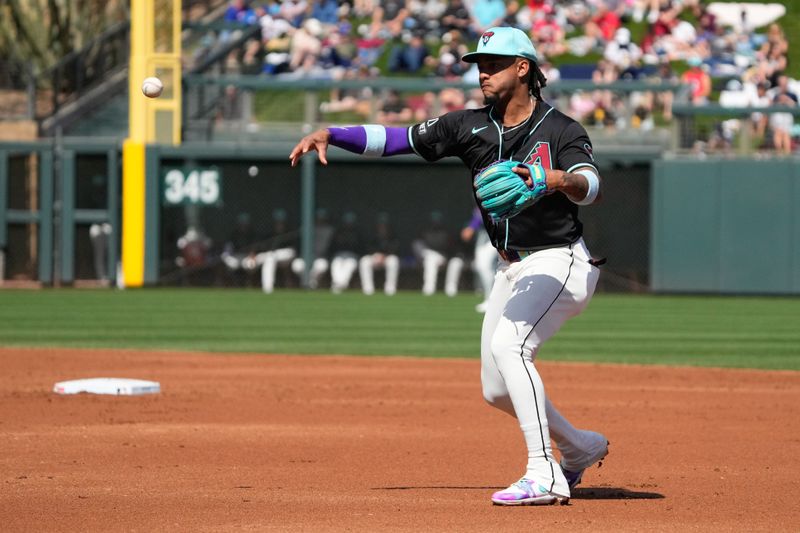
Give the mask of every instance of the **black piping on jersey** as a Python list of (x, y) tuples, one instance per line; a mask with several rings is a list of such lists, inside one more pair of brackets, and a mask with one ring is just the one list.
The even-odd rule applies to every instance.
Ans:
[[(499, 143), (498, 156), (498, 160), (503, 160), (503, 134), (502, 129), (492, 115), (493, 107), (491, 107), (489, 111), (489, 117), (495, 126), (498, 132)], [(537, 122), (526, 137), (530, 137), (538, 128), (549, 114), (555, 108), (551, 107), (538, 122)], [(502, 249), (507, 250), (507, 246), (509, 235), (509, 220), (505, 219), (505, 238)], [(534, 147), (531, 150), (522, 161), (523, 162), (533, 153)], [(531, 118), (532, 114), (524, 121), (526, 122)], [(513, 155), (512, 153), (510, 160), (513, 161)], [(410, 130), (409, 131), (409, 138), (411, 137)]]
[[(544, 115), (540, 120), (531, 130), (528, 135), (529, 138), (539, 126), (545, 119), (554, 108), (552, 106)], [(523, 158), (523, 162), (529, 158), (533, 152), (534, 148), (535, 150), (535, 145), (528, 154)]]
[(523, 348), (527, 340), (533, 332), (538, 324), (552, 307), (561, 295), (567, 284), (571, 274), (571, 269), (574, 263), (574, 243), (570, 245), (570, 253), (571, 261), (569, 266), (567, 275), (563, 284), (557, 295), (538, 320), (533, 325), (530, 331), (525, 337), (520, 348), (520, 359), (529, 379), (534, 397), (534, 405), (536, 412), (543, 452), (545, 460), (548, 460), (551, 470), (551, 476), (552, 482), (548, 492), (551, 492), (555, 484), (555, 476), (552, 461), (550, 461), (545, 450), (545, 441), (543, 433), (542, 425), (538, 407), (538, 399), (533, 381), (530, 373), (525, 363)]

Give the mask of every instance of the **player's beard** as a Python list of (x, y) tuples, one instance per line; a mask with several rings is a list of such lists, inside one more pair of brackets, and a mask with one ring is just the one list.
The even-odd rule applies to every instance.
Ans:
[(487, 106), (491, 105), (494, 106), (499, 100), (498, 96), (494, 94), (488, 94), (488, 95), (484, 93), (484, 105)]

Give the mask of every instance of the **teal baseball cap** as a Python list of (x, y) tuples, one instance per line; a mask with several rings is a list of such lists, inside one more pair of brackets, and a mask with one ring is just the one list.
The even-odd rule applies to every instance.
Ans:
[(525, 32), (516, 28), (508, 27), (493, 27), (485, 31), (479, 39), (476, 51), (466, 54), (462, 57), (462, 61), (470, 63), (476, 63), (481, 55), (494, 55), (518, 57), (522, 57), (535, 62), (538, 61), (538, 55), (530, 39)]

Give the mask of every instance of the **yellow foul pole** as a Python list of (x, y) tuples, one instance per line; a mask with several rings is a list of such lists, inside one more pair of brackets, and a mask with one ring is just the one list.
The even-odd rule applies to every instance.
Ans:
[[(123, 145), (122, 271), (125, 287), (139, 287), (158, 276), (152, 267), (158, 262), (147, 254), (149, 249), (155, 251), (158, 247), (147, 242), (159, 236), (147, 234), (147, 217), (157, 213), (158, 205), (147, 205), (147, 198), (157, 197), (147, 194), (145, 146), (151, 143), (180, 144), (181, 110), (181, 0), (131, 0), (131, 43), (129, 69), (129, 134)], [(148, 76), (157, 76), (165, 85), (161, 97), (152, 100), (141, 93), (141, 82)], [(149, 183), (157, 185), (157, 179), (151, 179)]]

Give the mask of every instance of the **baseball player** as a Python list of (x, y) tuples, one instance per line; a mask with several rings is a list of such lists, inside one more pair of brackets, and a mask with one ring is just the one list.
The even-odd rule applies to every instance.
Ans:
[(436, 288), (438, 274), (441, 268), (446, 266), (445, 272), (444, 291), (447, 296), (453, 297), (457, 295), (459, 282), (464, 263), (463, 258), (457, 255), (455, 244), (448, 228), (444, 226), (442, 213), (434, 210), (431, 214), (428, 227), (424, 228), (419, 238), (412, 241), (412, 249), (421, 262), (423, 271), (423, 278), (422, 293), (427, 296), (434, 295)]
[(461, 230), (461, 238), (465, 243), (475, 238), (474, 253), (472, 267), (479, 279), (483, 297), (483, 301), (476, 305), (476, 312), (485, 313), (488, 307), (488, 299), (494, 280), (494, 273), (496, 272), (498, 255), (487, 233), (479, 231), (483, 224), (483, 218), (480, 209), (476, 207), (468, 225)]
[(334, 234), (331, 247), (333, 255), (330, 266), (331, 274), (331, 286), (332, 292), (339, 294), (349, 287), (351, 279), (357, 268), (359, 258), (362, 254), (361, 238), (356, 223), (358, 218), (354, 212), (348, 211), (342, 216), (342, 223)]
[[(588, 467), (600, 461), (608, 452), (608, 442), (602, 434), (576, 428), (563, 417), (546, 397), (544, 386), (535, 365), (535, 357), (543, 343), (558, 331), (567, 319), (580, 313), (591, 299), (600, 273), (582, 238), (582, 225), (578, 218), (579, 206), (592, 204), (600, 198), (601, 181), (593, 159), (591, 142), (582, 126), (540, 99), (546, 80), (537, 64), (537, 54), (526, 33), (511, 27), (493, 27), (482, 33), (475, 52), (466, 54), (461, 60), (477, 64), (486, 107), (448, 113), (408, 128), (389, 128), (376, 125), (322, 129), (303, 138), (289, 155), (293, 166), (303, 154), (316, 149), (320, 161), (326, 165), (328, 144), (359, 154), (378, 156), (415, 153), (431, 162), (450, 155), (460, 158), (469, 169), (476, 200), (482, 211), (484, 225), (499, 255), (498, 269), (483, 322), (481, 344), (481, 378), (484, 397), (490, 404), (514, 416), (520, 425), (528, 450), (527, 466), (521, 479), (491, 496), (497, 505), (564, 504)], [(561, 457), (560, 464), (555, 460), (550, 436), (557, 442)], [(502, 185), (500, 195), (491, 190)]]
[(383, 212), (378, 214), (374, 237), (368, 245), (368, 253), (359, 259), (359, 273), (364, 294), (371, 295), (375, 293), (374, 276), (374, 269), (379, 268), (385, 269), (384, 293), (390, 296), (396, 294), (400, 264), (399, 253), (400, 245), (391, 228), (388, 214)]
[(262, 291), (267, 294), (271, 294), (274, 290), (276, 273), (278, 266), (291, 265), (297, 254), (297, 232), (289, 230), (287, 224), (287, 214), (284, 209), (280, 208), (273, 211), (273, 233), (269, 241), (271, 249), (265, 252), (258, 254), (257, 258), (261, 263)]

